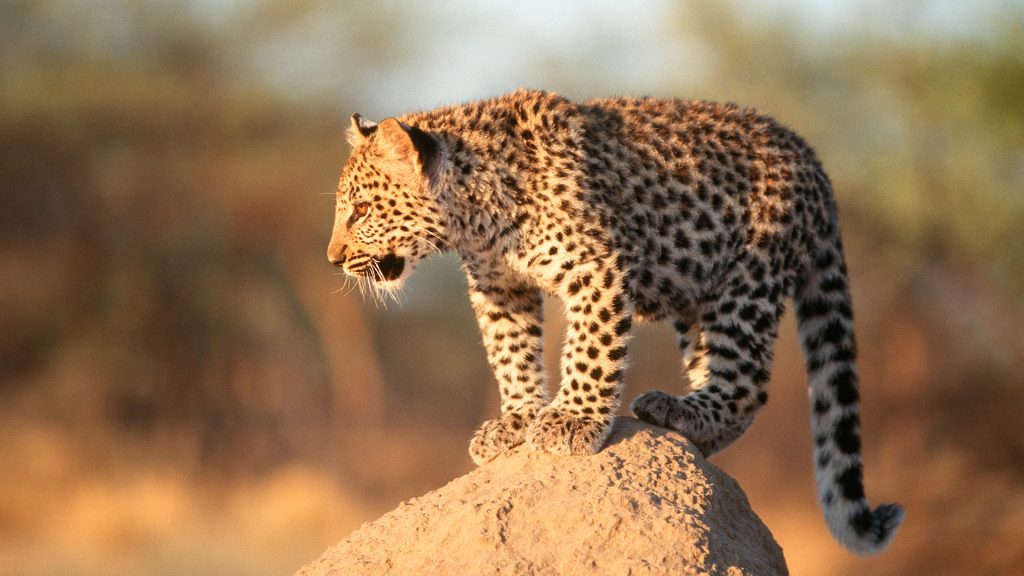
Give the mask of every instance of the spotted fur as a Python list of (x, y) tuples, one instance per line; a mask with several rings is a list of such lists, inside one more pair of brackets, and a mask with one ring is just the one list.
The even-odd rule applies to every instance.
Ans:
[[(461, 257), (487, 354), (501, 391), (501, 417), (484, 423), (471, 441), (470, 454), (480, 464), (522, 443), (551, 453), (588, 454), (601, 448), (620, 400), (631, 322), (666, 318), (676, 330), (691, 391), (681, 397), (650, 390), (632, 401), (632, 410), (641, 419), (682, 432), (708, 456), (740, 437), (766, 400), (773, 344), (786, 298), (794, 298), (809, 375), (818, 491), (830, 529), (842, 544), (859, 553), (877, 552), (888, 543), (903, 515), (896, 504), (870, 510), (863, 490), (858, 413), (858, 386), (850, 295), (831, 184), (812, 150), (801, 138), (766, 116), (737, 106), (695, 101), (619, 98), (575, 103), (548, 92), (520, 91), (502, 97), (387, 119), (378, 125), (354, 116), (349, 136), (353, 149), (338, 186), (334, 232), (327, 254), (351, 276), (370, 277), (386, 289), (400, 284), (420, 260), (433, 252), (453, 250)], [(550, 396), (541, 361), (542, 295), (555, 294), (564, 304), (567, 329), (560, 366), (561, 386)]]

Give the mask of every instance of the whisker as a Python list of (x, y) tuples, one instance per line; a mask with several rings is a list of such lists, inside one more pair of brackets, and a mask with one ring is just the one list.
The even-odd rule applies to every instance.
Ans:
[(426, 244), (435, 252), (440, 253), (442, 252), (438, 246), (433, 242), (426, 238), (418, 238), (417, 240)]
[(402, 286), (390, 285), (383, 288), (386, 294), (396, 305), (400, 306), (404, 305), (402, 300), (405, 296), (404, 289)]
[(345, 289), (344, 295), (346, 296), (352, 293), (356, 288), (356, 284), (350, 276), (346, 275), (345, 274), (343, 286), (346, 290)]
[[(425, 233), (429, 236), (435, 239), (451, 250), (455, 250), (454, 245), (449, 241), (436, 232), (415, 224), (411, 224), (412, 227)], [(424, 238), (419, 238), (425, 241), (435, 248), (438, 252), (442, 252), (435, 243)]]
[(387, 303), (384, 296), (385, 290), (378, 284), (385, 280), (384, 276), (379, 266), (379, 261), (371, 257), (369, 269), (371, 273), (368, 277), (372, 288), (376, 306), (377, 303), (387, 311)]
[(361, 276), (356, 278), (357, 283), (361, 298), (365, 306), (366, 300), (366, 292), (367, 290), (365, 284), (365, 278)]
[(346, 296), (352, 292), (356, 287), (351, 276), (343, 272), (335, 272), (335, 275), (342, 277), (342, 285), (330, 293), (333, 295), (337, 295)]

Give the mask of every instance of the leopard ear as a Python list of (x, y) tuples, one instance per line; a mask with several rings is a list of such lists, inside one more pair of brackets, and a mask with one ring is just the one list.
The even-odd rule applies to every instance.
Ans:
[(407, 125), (394, 118), (388, 118), (380, 123), (377, 138), (378, 146), (382, 153), (401, 164), (426, 174), (430, 173), (434, 168), (438, 154), (438, 143), (430, 134), (414, 126)]
[(351, 125), (347, 133), (347, 139), (350, 145), (355, 146), (359, 144), (376, 131), (378, 124), (374, 122), (365, 119), (358, 113), (354, 113), (351, 118)]

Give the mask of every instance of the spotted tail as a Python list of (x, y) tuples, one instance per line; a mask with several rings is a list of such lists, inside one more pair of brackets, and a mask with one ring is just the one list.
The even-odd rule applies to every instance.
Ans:
[(903, 518), (903, 509), (897, 504), (885, 504), (872, 511), (865, 496), (862, 474), (858, 381), (856, 369), (856, 352), (851, 301), (841, 243), (835, 233), (835, 242), (820, 251), (811, 265), (806, 281), (796, 296), (798, 326), (806, 360), (810, 389), (815, 468), (818, 494), (831, 533), (843, 546), (859, 554), (873, 554), (881, 551), (890, 541)]

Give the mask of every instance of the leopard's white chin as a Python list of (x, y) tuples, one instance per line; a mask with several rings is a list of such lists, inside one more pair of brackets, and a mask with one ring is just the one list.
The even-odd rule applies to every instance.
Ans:
[(386, 291), (396, 291), (402, 289), (409, 273), (404, 273), (396, 279), (382, 280), (377, 280), (373, 281), (373, 285), (377, 288)]
[(407, 268), (399, 276), (392, 278), (384, 278), (370, 270), (362, 270), (355, 272), (344, 270), (346, 276), (357, 281), (362, 285), (383, 291), (393, 291), (403, 288), (406, 280), (411, 273), (411, 270)]

